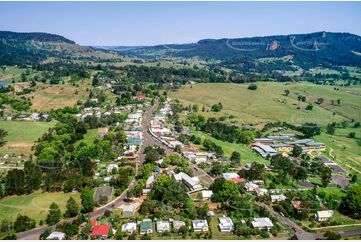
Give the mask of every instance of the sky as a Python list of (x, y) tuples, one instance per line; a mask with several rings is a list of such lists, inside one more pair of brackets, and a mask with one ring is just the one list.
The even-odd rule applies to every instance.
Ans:
[(83, 45), (150, 45), (176, 43), (193, 43), (201, 39), (212, 38), (235, 38), (259, 36), (287, 34), (307, 33), (321, 31), (346, 32), (361, 35), (361, 2), (0, 2), (0, 30), (20, 32), (45, 32), (61, 35)]

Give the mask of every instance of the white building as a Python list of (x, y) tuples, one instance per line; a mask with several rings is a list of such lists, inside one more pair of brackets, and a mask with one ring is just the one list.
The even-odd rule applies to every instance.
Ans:
[(223, 173), (222, 175), (223, 179), (228, 180), (234, 179), (236, 178), (240, 178), (240, 177), (237, 173), (233, 172), (229, 172), (227, 173)]
[(61, 240), (65, 239), (65, 233), (56, 231), (53, 232), (45, 239), (50, 240)]
[(254, 218), (253, 222), (252, 220), (252, 225), (254, 228), (261, 229), (266, 229), (264, 228), (270, 229), (274, 226), (272, 222), (269, 218), (265, 217), (261, 217), (263, 218)]
[(195, 233), (196, 232), (208, 232), (209, 230), (209, 228), (207, 220), (192, 220), (192, 227)]
[(119, 168), (117, 164), (109, 164), (107, 167), (107, 173), (112, 173), (113, 169), (118, 169)]
[(202, 193), (202, 197), (205, 201), (206, 200), (210, 199), (213, 193), (211, 190), (203, 190)]
[(286, 195), (285, 197), (282, 193), (281, 195), (271, 195), (271, 201), (274, 202), (284, 201), (286, 199)]
[(230, 217), (219, 217), (219, 228), (221, 232), (229, 232), (233, 231), (234, 227), (233, 222)]
[(329, 219), (333, 216), (334, 212), (333, 210), (324, 210), (322, 211), (318, 211), (315, 215), (315, 219), (320, 222), (323, 221), (325, 221)]
[(134, 222), (129, 222), (127, 223), (122, 225), (122, 232), (126, 232), (132, 234), (130, 233), (136, 232), (137, 228), (137, 224)]
[(181, 172), (177, 174), (174, 174), (174, 179), (177, 181), (181, 181), (191, 190), (197, 190), (202, 189), (202, 186), (200, 184), (187, 174), (183, 172)]
[(170, 223), (167, 221), (159, 221), (157, 222), (156, 223), (156, 228), (158, 233), (160, 233), (169, 232), (170, 230)]

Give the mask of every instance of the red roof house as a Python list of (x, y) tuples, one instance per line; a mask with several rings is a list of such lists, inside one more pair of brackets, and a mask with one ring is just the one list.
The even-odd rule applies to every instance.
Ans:
[(235, 178), (229, 179), (232, 181), (236, 183), (244, 183), (245, 181), (245, 179), (243, 178), (241, 178), (237, 177), (239, 178)]
[(91, 237), (98, 237), (107, 238), (109, 233), (110, 227), (110, 225), (109, 224), (103, 225), (97, 225), (97, 221), (95, 220), (93, 220), (91, 221), (92, 227)]

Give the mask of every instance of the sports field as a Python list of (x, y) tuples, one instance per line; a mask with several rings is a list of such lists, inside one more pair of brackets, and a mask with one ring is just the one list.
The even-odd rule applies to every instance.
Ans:
[[(206, 116), (211, 116), (234, 115), (240, 124), (244, 123), (256, 125), (267, 122), (284, 121), (295, 124), (301, 124), (307, 122), (313, 122), (324, 125), (333, 121), (338, 122), (344, 120), (359, 119), (361, 116), (361, 104), (360, 100), (361, 88), (357, 87), (353, 88), (347, 88), (339, 87), (339, 90), (334, 90), (334, 86), (324, 86), (307, 83), (290, 83), (258, 82), (258, 90), (247, 90), (248, 84), (212, 83), (201, 83), (186, 86), (177, 91), (169, 93), (169, 96), (174, 99), (178, 99), (186, 105), (195, 103), (199, 104), (201, 110), (204, 105), (209, 111), (213, 104), (220, 102), (223, 104), (223, 109), (220, 113), (208, 112), (201, 113)], [(309, 111), (304, 109), (309, 103), (313, 103), (313, 110)], [(307, 97), (305, 102), (297, 100), (299, 95)], [(320, 105), (315, 103), (319, 97), (324, 101)], [(285, 90), (291, 91), (288, 96), (284, 96)], [(340, 105), (337, 104), (337, 99), (340, 99)], [(332, 106), (332, 99), (334, 103)]]
[(26, 155), (31, 153), (31, 148), (35, 141), (45, 133), (47, 132), (49, 128), (54, 126), (56, 122), (47, 122), (13, 121), (0, 121), (0, 128), (8, 132), (8, 134), (5, 138), (6, 144), (0, 148), (0, 155), (4, 155), (4, 153), (22, 153)]
[(47, 193), (43, 193), (39, 191), (28, 195), (14, 196), (4, 198), (0, 200), (0, 220), (5, 218), (11, 221), (15, 220), (18, 214), (26, 215), (34, 219), (38, 222), (45, 219), (47, 215), (49, 206), (52, 202), (56, 202), (59, 206), (62, 212), (66, 211), (65, 210), (66, 203), (71, 195), (78, 203), (80, 206), (80, 195), (77, 193), (65, 193), (61, 192)]

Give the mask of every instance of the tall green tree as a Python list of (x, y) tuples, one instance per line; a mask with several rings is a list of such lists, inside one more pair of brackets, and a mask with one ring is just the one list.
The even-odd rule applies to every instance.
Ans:
[(46, 223), (49, 225), (53, 225), (60, 221), (61, 217), (61, 211), (58, 205), (54, 202), (50, 205), (48, 214), (46, 219)]
[(72, 197), (70, 197), (67, 202), (66, 206), (66, 210), (64, 216), (65, 217), (74, 217), (78, 215), (79, 211), (79, 207), (74, 198)]
[(81, 190), (81, 199), (82, 207), (82, 212), (85, 213), (92, 212), (94, 210), (95, 204), (93, 196), (93, 190), (89, 188), (88, 188)]

